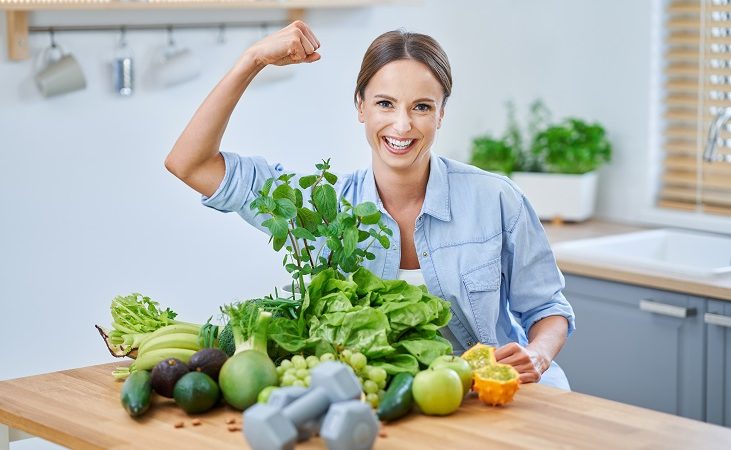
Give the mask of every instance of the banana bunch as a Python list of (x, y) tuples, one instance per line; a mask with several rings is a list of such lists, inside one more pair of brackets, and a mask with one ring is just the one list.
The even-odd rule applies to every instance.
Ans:
[(143, 338), (137, 351), (135, 360), (127, 367), (118, 367), (113, 372), (115, 379), (125, 379), (133, 372), (143, 370), (151, 370), (160, 362), (169, 358), (176, 358), (187, 364), (194, 353), (203, 348), (217, 348), (219, 327), (210, 323), (210, 319), (201, 326), (193, 324), (183, 323), (173, 324), (161, 327)]
[(187, 363), (195, 352), (202, 348), (200, 335), (202, 326), (188, 324), (173, 324), (159, 328), (145, 337), (137, 350), (137, 357), (129, 367), (119, 367), (112, 373), (116, 379), (124, 379), (132, 373), (141, 370), (150, 370), (163, 360), (170, 358), (175, 358)]
[(150, 370), (161, 361), (170, 358), (176, 358), (186, 363), (195, 352), (201, 349), (199, 338), (200, 327), (183, 324), (176, 324), (162, 327), (153, 332), (143, 341), (138, 349), (137, 357), (130, 367), (131, 371), (142, 370)]

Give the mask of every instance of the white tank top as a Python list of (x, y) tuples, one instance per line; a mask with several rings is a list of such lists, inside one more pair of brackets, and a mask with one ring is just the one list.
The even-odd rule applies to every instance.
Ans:
[[(398, 279), (403, 280), (410, 284), (415, 286), (426, 285), (421, 269), (399, 269)], [(449, 328), (446, 326), (439, 330), (440, 334), (451, 343), (456, 353), (460, 354), (464, 350), (461, 344), (457, 340)]]

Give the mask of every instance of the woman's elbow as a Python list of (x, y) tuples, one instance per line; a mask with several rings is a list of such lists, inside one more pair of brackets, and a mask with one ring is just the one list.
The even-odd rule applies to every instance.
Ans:
[(184, 179), (186, 176), (186, 172), (187, 170), (182, 160), (178, 157), (176, 157), (174, 150), (169, 153), (165, 159), (164, 164), (165, 168), (171, 173), (180, 179)]

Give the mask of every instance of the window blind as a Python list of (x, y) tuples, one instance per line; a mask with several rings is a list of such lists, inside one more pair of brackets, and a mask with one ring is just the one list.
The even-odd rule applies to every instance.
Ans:
[[(663, 174), (657, 203), (660, 207), (731, 216), (731, 164), (722, 162), (707, 163), (702, 158), (709, 127), (718, 111), (731, 106), (731, 0), (667, 0), (664, 41), (664, 134), (663, 139), (664, 155)], [(717, 151), (721, 154), (731, 154), (731, 120), (720, 130)]]

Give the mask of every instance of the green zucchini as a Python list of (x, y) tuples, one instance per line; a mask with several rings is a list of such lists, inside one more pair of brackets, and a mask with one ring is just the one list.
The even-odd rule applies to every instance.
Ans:
[(415, 377), (409, 373), (403, 372), (398, 374), (394, 377), (381, 402), (380, 402), (377, 414), (380, 419), (384, 421), (392, 421), (400, 418), (406, 415), (411, 411), (413, 405), (412, 384)]
[(121, 403), (130, 416), (135, 417), (142, 415), (148, 410), (151, 402), (152, 387), (151, 386), (151, 375), (149, 371), (143, 370), (139, 370), (130, 374), (125, 381), (121, 389)]

